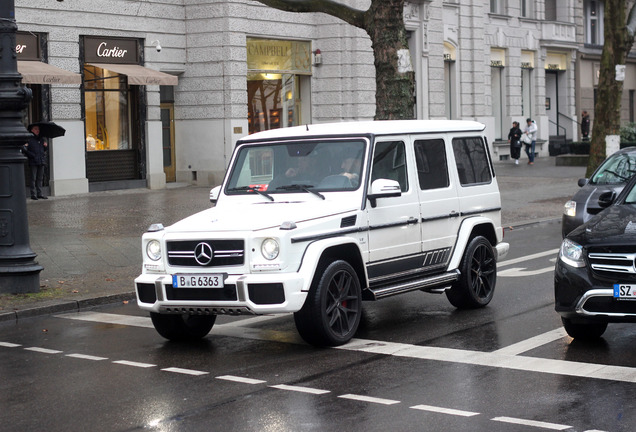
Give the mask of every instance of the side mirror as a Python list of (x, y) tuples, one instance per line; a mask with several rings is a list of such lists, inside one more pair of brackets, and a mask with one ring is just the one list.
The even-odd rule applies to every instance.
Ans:
[(578, 186), (581, 187), (585, 186), (588, 182), (588, 179), (586, 178), (580, 178), (578, 181)]
[(608, 191), (600, 194), (598, 199), (598, 203), (601, 208), (606, 208), (613, 204), (616, 198), (616, 192), (612, 191)]
[(386, 179), (378, 179), (372, 182), (370, 193), (367, 194), (367, 197), (370, 201), (372, 207), (376, 207), (377, 203), (376, 200), (379, 198), (384, 198), (397, 197), (401, 196), (401, 189), (400, 185), (397, 181)]
[(216, 186), (210, 190), (209, 197), (211, 203), (216, 204), (217, 201), (220, 194), (221, 188), (221, 186)]

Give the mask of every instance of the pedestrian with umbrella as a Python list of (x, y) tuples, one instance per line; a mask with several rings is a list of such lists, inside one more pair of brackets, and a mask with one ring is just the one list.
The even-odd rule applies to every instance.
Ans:
[(42, 186), (47, 157), (48, 141), (44, 138), (53, 138), (65, 135), (65, 129), (53, 122), (37, 122), (29, 125), (27, 129), (33, 134), (23, 148), (28, 158), (31, 171), (31, 177), (30, 192), (32, 200), (45, 199), (49, 199), (43, 195)]

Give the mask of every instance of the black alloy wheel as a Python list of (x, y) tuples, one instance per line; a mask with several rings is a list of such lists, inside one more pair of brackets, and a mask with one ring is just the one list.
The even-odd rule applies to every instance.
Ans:
[(460, 267), (461, 274), (458, 281), (454, 283), (451, 289), (446, 291), (447, 298), (453, 306), (463, 309), (472, 309), (486, 306), (493, 299), (496, 282), (496, 260), (492, 246), (488, 240), (482, 236), (477, 236), (469, 242), (464, 253)]
[(338, 260), (330, 263), (318, 277), (314, 280), (302, 309), (294, 314), (296, 326), (302, 338), (308, 343), (318, 346), (337, 346), (346, 343), (353, 337), (359, 326), (362, 310), (361, 290), (359, 280), (356, 272), (346, 261)]

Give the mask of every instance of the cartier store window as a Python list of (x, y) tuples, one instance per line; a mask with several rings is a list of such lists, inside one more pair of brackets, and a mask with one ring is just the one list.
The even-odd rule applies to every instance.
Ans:
[(132, 149), (130, 136), (129, 95), (126, 76), (115, 73), (89, 64), (84, 64), (85, 117), (86, 137), (86, 148), (87, 152), (117, 150), (128, 150)]

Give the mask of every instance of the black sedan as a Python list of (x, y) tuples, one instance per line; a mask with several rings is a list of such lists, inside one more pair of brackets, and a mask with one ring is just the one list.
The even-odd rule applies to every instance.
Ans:
[(584, 178), (579, 179), (578, 185), (582, 188), (565, 205), (562, 220), (562, 236), (564, 237), (574, 229), (584, 223), (603, 209), (597, 205), (599, 196), (609, 190), (619, 194), (627, 182), (636, 172), (636, 147), (628, 147), (615, 152), (606, 159), (592, 175), (589, 180)]
[(605, 209), (567, 235), (562, 243), (555, 269), (555, 309), (561, 315), (563, 324), (567, 332), (571, 337), (579, 339), (592, 339), (599, 338), (607, 328), (608, 323), (617, 322), (636, 322), (636, 177), (632, 177), (618, 197), (612, 190), (601, 194), (596, 205)]

